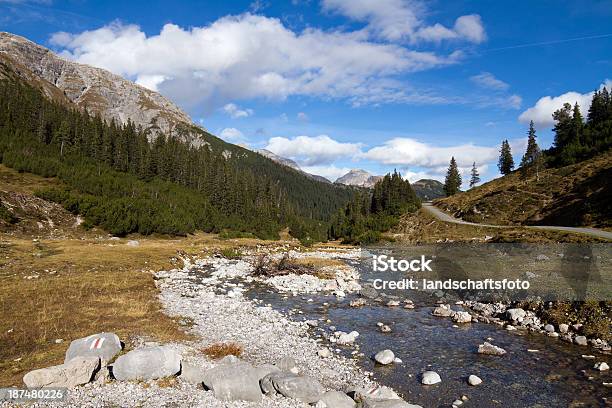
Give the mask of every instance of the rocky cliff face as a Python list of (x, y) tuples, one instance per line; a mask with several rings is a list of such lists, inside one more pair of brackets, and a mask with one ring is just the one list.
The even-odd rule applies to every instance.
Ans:
[(379, 176), (375, 176), (364, 170), (358, 169), (353, 169), (343, 176), (337, 179), (335, 183), (341, 184), (362, 187), (371, 188), (383, 177)]
[[(77, 106), (88, 111), (92, 115), (99, 115), (108, 121), (113, 120), (124, 125), (129, 120), (146, 130), (150, 130), (151, 139), (161, 132), (191, 143), (196, 146), (206, 143), (193, 130), (193, 124), (189, 116), (174, 104), (159, 94), (105, 70), (65, 60), (47, 49), (19, 36), (0, 31), (0, 56), (3, 62), (9, 64), (20, 75), (29, 80), (45, 81), (61, 91), (62, 95)], [(55, 99), (63, 97), (46, 85), (42, 87), (47, 95)]]

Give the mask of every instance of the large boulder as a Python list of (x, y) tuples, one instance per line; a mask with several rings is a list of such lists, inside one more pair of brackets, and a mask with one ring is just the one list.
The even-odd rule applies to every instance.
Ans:
[(421, 383), (425, 385), (431, 385), (436, 384), (441, 382), (441, 379), (439, 374), (434, 371), (427, 371), (422, 374)]
[(257, 402), (261, 400), (262, 394), (259, 382), (259, 374), (261, 373), (248, 363), (244, 362), (236, 362), (238, 363), (222, 364), (206, 371), (203, 382), (205, 387), (213, 392), (216, 398), (221, 400), (230, 401), (240, 400)]
[(526, 316), (526, 312), (524, 309), (520, 308), (515, 308), (511, 309), (508, 309), (506, 312), (507, 317), (512, 321), (522, 322)]
[(36, 370), (27, 373), (23, 378), (24, 383), (28, 388), (61, 387), (72, 388), (78, 385), (82, 385), (91, 381), (95, 373), (100, 367), (100, 358), (95, 356), (88, 356), (86, 357), (77, 357), (64, 364)]
[(181, 356), (176, 351), (169, 347), (160, 346), (133, 350), (119, 357), (112, 366), (113, 375), (118, 381), (133, 380), (148, 380), (161, 378), (171, 376), (177, 374), (181, 369)]
[(261, 380), (261, 389), (267, 394), (272, 394), (276, 392), (286, 397), (296, 399), (309, 404), (318, 402), (324, 393), (322, 385), (316, 380), (310, 377), (304, 376), (299, 376), (292, 373), (282, 372), (277, 373), (272, 373), (268, 375)]
[(181, 367), (181, 372), (179, 378), (184, 381), (193, 384), (202, 384), (204, 379), (205, 374), (205, 370), (201, 367), (192, 363), (182, 362)]
[(394, 354), (391, 350), (387, 349), (379, 352), (374, 356), (374, 360), (378, 363), (383, 365), (387, 365), (393, 363), (395, 359), (395, 355)]
[(324, 393), (318, 403), (323, 403), (325, 408), (355, 408), (356, 404), (354, 400), (344, 393), (337, 391), (333, 390)]
[(393, 399), (381, 400), (366, 398), (361, 402), (361, 408), (423, 408), (418, 405), (410, 404), (400, 399)]
[(447, 317), (451, 316), (454, 312), (448, 304), (442, 304), (434, 309), (431, 313), (435, 316), (443, 317)]
[(289, 356), (282, 357), (276, 365), (280, 370), (281, 371), (286, 371), (290, 372), (294, 374), (298, 374), (299, 373), (299, 369), (295, 360), (295, 359)]
[(494, 345), (488, 342), (484, 342), (484, 343), (478, 346), (478, 353), (483, 354), (500, 356), (506, 354), (506, 350), (500, 347)]
[(78, 356), (83, 357), (92, 356), (99, 357), (103, 366), (107, 365), (122, 349), (122, 346), (118, 336), (116, 334), (107, 332), (94, 334), (84, 338), (77, 339), (72, 341), (67, 351), (66, 351), (64, 363), (66, 363), (74, 358)]
[(363, 401), (366, 399), (377, 400), (384, 400), (393, 399), (400, 400), (399, 395), (392, 389), (388, 387), (384, 386), (372, 386), (374, 387), (367, 388), (359, 387), (351, 390), (347, 393), (352, 396), (354, 400), (358, 402)]

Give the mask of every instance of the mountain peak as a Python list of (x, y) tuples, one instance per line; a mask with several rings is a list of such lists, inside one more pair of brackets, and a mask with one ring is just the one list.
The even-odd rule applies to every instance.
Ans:
[(188, 115), (172, 102), (158, 93), (136, 84), (106, 70), (78, 63), (62, 58), (48, 49), (20, 36), (5, 32), (0, 32), (0, 55), (7, 57), (10, 63), (19, 67), (15, 71), (25, 79), (30, 80), (34, 77), (47, 82), (60, 90), (68, 100), (91, 115), (100, 115), (104, 120), (125, 124), (129, 121), (150, 132), (150, 137), (154, 138), (160, 133), (176, 137), (197, 147), (204, 143), (193, 130), (194, 125)]
[(379, 176), (375, 176), (368, 172), (362, 169), (351, 169), (348, 173), (338, 178), (335, 183), (354, 186), (371, 188), (383, 177)]

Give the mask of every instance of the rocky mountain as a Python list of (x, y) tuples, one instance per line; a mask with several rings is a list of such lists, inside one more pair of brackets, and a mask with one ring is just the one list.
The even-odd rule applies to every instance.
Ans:
[(430, 179), (422, 179), (410, 184), (419, 198), (423, 201), (430, 201), (439, 198), (445, 197), (445, 193), (443, 188), (444, 184), (436, 180)]
[(361, 187), (372, 188), (383, 176), (375, 176), (364, 170), (360, 169), (353, 169), (346, 174), (337, 179), (334, 183), (341, 184)]
[(259, 149), (254, 151), (265, 157), (275, 162), (285, 166), (296, 170), (310, 178), (321, 182), (330, 183), (330, 181), (326, 178), (321, 176), (308, 173), (302, 170), (298, 164), (294, 161), (290, 159), (279, 156), (272, 152), (266, 149)]
[(42, 89), (48, 98), (58, 101), (69, 101), (92, 115), (99, 115), (108, 121), (113, 120), (124, 125), (128, 120), (149, 131), (152, 139), (160, 133), (179, 138), (196, 146), (206, 143), (200, 136), (188, 115), (172, 102), (159, 94), (105, 70), (63, 59), (49, 50), (22, 37), (4, 32), (0, 32), (0, 61), (7, 64), (24, 79)]

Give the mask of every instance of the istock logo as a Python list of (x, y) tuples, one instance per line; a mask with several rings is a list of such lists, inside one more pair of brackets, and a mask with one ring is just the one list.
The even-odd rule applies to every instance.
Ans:
[(394, 272), (407, 272), (405, 271), (422, 272), (426, 271), (433, 272), (429, 265), (432, 261), (432, 259), (426, 259), (425, 255), (421, 255), (420, 259), (411, 259), (413, 260), (401, 259), (397, 260), (393, 256), (389, 257), (386, 255), (373, 255), (373, 270), (377, 272), (393, 271)]

